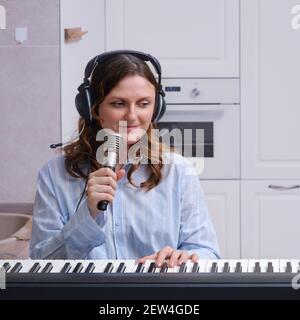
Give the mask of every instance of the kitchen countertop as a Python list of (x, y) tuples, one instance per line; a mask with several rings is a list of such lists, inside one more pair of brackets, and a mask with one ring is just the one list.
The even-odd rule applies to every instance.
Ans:
[(0, 259), (28, 259), (29, 257), (29, 248), (30, 240), (18, 240), (15, 238), (11, 238), (13, 239), (10, 239), (6, 242), (0, 244)]

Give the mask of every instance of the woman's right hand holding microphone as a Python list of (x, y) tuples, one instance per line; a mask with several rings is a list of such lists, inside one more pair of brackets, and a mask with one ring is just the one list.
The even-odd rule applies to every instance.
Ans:
[(117, 187), (117, 181), (121, 179), (125, 174), (125, 169), (116, 169), (116, 172), (107, 167), (103, 167), (89, 174), (88, 178), (87, 189), (87, 201), (91, 216), (95, 219), (100, 210), (97, 207), (98, 203), (103, 200), (108, 200), (106, 201), (112, 202), (115, 195), (115, 191)]

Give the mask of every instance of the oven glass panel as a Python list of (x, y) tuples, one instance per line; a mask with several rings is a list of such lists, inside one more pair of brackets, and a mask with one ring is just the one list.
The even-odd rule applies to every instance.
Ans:
[[(170, 146), (175, 147), (180, 153), (186, 157), (190, 157), (203, 156), (204, 151), (204, 158), (210, 158), (214, 157), (214, 147), (213, 122), (158, 122), (157, 125), (158, 129), (161, 129), (160, 134), (163, 134), (163, 129), (166, 129), (165, 132), (172, 132), (173, 129), (179, 129), (181, 133), (182, 139), (185, 142), (181, 144), (176, 143), (172, 137), (172, 133), (171, 135), (171, 139), (167, 140), (170, 141)], [(201, 139), (199, 139), (199, 133), (201, 133), (205, 136)], [(183, 147), (185, 143), (186, 147)], [(162, 137), (160, 140), (162, 141)]]

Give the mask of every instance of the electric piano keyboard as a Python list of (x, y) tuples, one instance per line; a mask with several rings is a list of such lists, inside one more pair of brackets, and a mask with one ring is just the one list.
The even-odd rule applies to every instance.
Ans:
[(289, 260), (268, 260), (264, 259), (256, 260), (200, 260), (196, 263), (188, 262), (170, 269), (165, 261), (160, 268), (155, 267), (154, 260), (149, 260), (144, 264), (137, 264), (135, 260), (27, 260), (0, 260), (1, 272), (5, 271), (6, 289), (0, 290), (0, 299), (137, 299), (272, 299), (300, 299), (300, 290), (296, 290), (300, 284), (300, 260), (293, 259)]

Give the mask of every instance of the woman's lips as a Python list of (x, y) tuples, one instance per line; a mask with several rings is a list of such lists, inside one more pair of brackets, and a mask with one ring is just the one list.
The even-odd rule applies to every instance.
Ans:
[(136, 126), (127, 126), (127, 132), (129, 132), (135, 129), (138, 129), (140, 127)]

